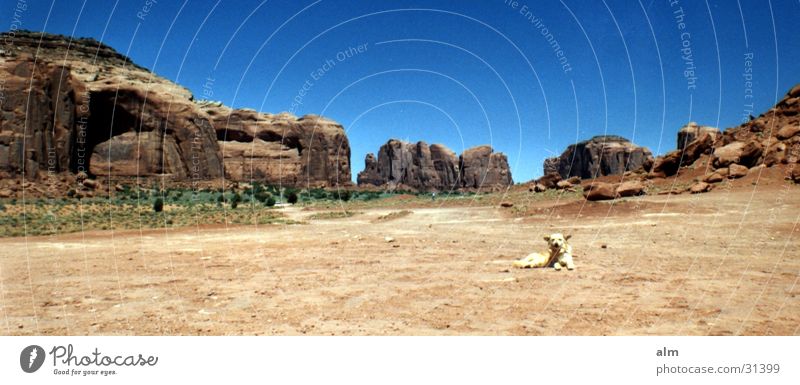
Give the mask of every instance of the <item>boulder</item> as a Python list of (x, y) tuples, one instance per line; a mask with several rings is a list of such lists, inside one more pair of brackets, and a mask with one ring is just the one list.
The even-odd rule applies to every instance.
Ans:
[(85, 179), (82, 183), (83, 186), (89, 189), (96, 190), (100, 186), (99, 182), (93, 179)]
[(542, 184), (538, 183), (535, 183), (533, 190), (535, 192), (540, 193), (538, 192), (543, 192), (547, 190), (547, 187)]
[(691, 165), (700, 158), (703, 154), (711, 154), (713, 151), (713, 146), (717, 136), (707, 132), (705, 133), (701, 133), (699, 137), (682, 147), (682, 155), (681, 166)]
[(689, 188), (689, 192), (693, 194), (702, 193), (704, 193), (712, 190), (713, 189), (713, 185), (705, 182), (698, 182), (694, 184)]
[(556, 173), (550, 173), (543, 176), (536, 180), (536, 183), (541, 185), (545, 187), (546, 189), (550, 189), (557, 188), (557, 185), (562, 179), (560, 175)]
[(703, 182), (710, 183), (718, 183), (724, 180), (726, 178), (719, 172), (715, 171), (707, 175), (703, 178)]
[(746, 142), (742, 150), (738, 164), (749, 167), (753, 167), (761, 163), (762, 159), (763, 151), (763, 147), (758, 140), (752, 139)]
[(621, 136), (597, 136), (585, 141), (570, 145), (559, 157), (546, 159), (544, 165), (545, 175), (556, 171), (564, 179), (571, 177), (578, 177), (582, 179), (588, 179), (608, 175), (620, 175), (627, 171), (640, 169), (649, 170), (653, 162), (653, 157), (649, 149), (634, 144)]
[(794, 183), (799, 184), (800, 184), (800, 164), (796, 164), (794, 168), (791, 170), (790, 174), (790, 178)]
[(559, 189), (566, 189), (571, 188), (574, 186), (568, 181), (563, 180), (556, 183), (556, 188)]
[(728, 178), (735, 179), (743, 177), (747, 175), (748, 171), (748, 167), (736, 164), (733, 164), (729, 166)]
[(643, 183), (639, 181), (634, 180), (622, 182), (616, 189), (616, 197), (625, 197), (636, 196), (645, 194), (645, 187)]
[(776, 137), (781, 140), (785, 140), (791, 138), (799, 133), (800, 133), (800, 124), (790, 124), (783, 127), (777, 132)]
[(675, 150), (655, 159), (654, 164), (648, 175), (648, 178), (663, 178), (677, 174), (677, 173), (680, 168), (682, 151)]
[(788, 147), (786, 143), (778, 142), (768, 147), (765, 153), (763, 164), (768, 167), (778, 164), (785, 164), (788, 162), (787, 153)]
[(726, 167), (731, 164), (735, 164), (740, 161), (745, 147), (745, 143), (737, 141), (715, 149), (713, 155), (714, 167)]
[(602, 182), (592, 182), (584, 186), (583, 194), (586, 200), (592, 201), (607, 200), (611, 200), (617, 197), (615, 186), (613, 184)]

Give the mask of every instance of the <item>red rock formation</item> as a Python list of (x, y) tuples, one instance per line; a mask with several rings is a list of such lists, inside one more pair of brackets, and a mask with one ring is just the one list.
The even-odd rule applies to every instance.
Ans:
[[(683, 167), (690, 165), (705, 154), (710, 155), (712, 168), (723, 170), (735, 165), (750, 168), (762, 165), (769, 167), (778, 164), (791, 164), (800, 160), (800, 84), (792, 88), (780, 102), (766, 113), (737, 127), (727, 129), (722, 134), (717, 134), (710, 128), (691, 130), (684, 127), (678, 135), (678, 142), (690, 139), (689, 131), (698, 131), (699, 135), (682, 149), (675, 150), (657, 159), (649, 177), (664, 177), (674, 175)], [(721, 179), (712, 172), (705, 179), (717, 181)]]
[(701, 126), (694, 122), (689, 122), (688, 124), (680, 129), (677, 136), (677, 149), (684, 149), (684, 147), (697, 139), (702, 135), (707, 134), (711, 137), (712, 141), (716, 139), (720, 135), (720, 131), (718, 128), (709, 126)]
[(4, 51), (0, 57), (0, 77), (4, 82), (3, 118), (0, 122), (0, 169), (14, 175), (23, 174), (32, 179), (44, 172), (85, 171), (95, 175), (133, 176), (168, 175), (177, 178), (210, 178), (222, 175), (222, 166), (214, 132), (207, 118), (194, 104), (188, 91), (135, 65), (127, 58), (91, 39), (77, 39), (70, 43), (66, 37), (46, 34), (17, 32), (12, 39), (12, 50)]
[(488, 146), (481, 146), (466, 150), (460, 157), (443, 145), (435, 144), (429, 146), (423, 141), (414, 144), (392, 139), (381, 147), (377, 157), (369, 153), (365, 160), (365, 170), (358, 174), (358, 185), (385, 186), (389, 188), (407, 188), (422, 191), (446, 191), (464, 188), (473, 189), (482, 188), (497, 189), (513, 184), (505, 155), (501, 153), (496, 153)]
[[(168, 176), (176, 180), (192, 180), (218, 178), (224, 175), (232, 179), (298, 186), (331, 186), (351, 183), (349, 143), (340, 124), (320, 117), (260, 114), (250, 110), (233, 110), (218, 104), (196, 103), (189, 91), (138, 66), (109, 47), (91, 39), (70, 39), (64, 36), (17, 31), (14, 37), (0, 36), (14, 41), (10, 50), (0, 50), (0, 78), (3, 82), (2, 113), (0, 117), (0, 171), (12, 176), (24, 174), (31, 179), (46, 171), (54, 173), (84, 171), (96, 176)], [(219, 142), (224, 146), (224, 160)]]
[(391, 189), (400, 188), (408, 188), (423, 191), (436, 191), (449, 190), (460, 187), (458, 180), (459, 176), (457, 159), (454, 153), (445, 147), (437, 144), (429, 146), (424, 142), (409, 143), (394, 139), (391, 139), (379, 149), (377, 160), (373, 154), (368, 154), (365, 163), (365, 170), (358, 174), (358, 181), (359, 185), (385, 186)]
[(198, 103), (203, 111), (210, 117), (220, 144), (226, 175), (230, 179), (240, 181), (259, 181), (264, 183), (300, 187), (324, 187), (351, 184), (349, 142), (342, 126), (335, 122), (322, 117), (310, 115), (299, 118), (286, 113), (274, 115), (261, 113), (247, 109), (234, 110), (217, 103)]
[(462, 184), (465, 188), (476, 189), (496, 189), (506, 187), (513, 184), (512, 178), (506, 155), (502, 153), (495, 153), (491, 146), (485, 145), (471, 148), (464, 151), (459, 160)]
[(608, 175), (622, 174), (627, 171), (642, 169), (649, 170), (653, 162), (653, 157), (649, 149), (635, 145), (626, 139), (618, 136), (596, 136), (591, 139), (568, 146), (561, 156), (545, 160), (544, 167), (544, 176), (555, 172), (565, 179), (575, 176), (585, 179)]

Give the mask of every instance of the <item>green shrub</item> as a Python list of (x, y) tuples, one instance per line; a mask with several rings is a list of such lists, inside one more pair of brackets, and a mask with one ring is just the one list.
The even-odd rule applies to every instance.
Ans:
[(287, 193), (287, 202), (291, 204), (294, 204), (298, 202), (298, 195), (296, 191), (292, 190)]
[(254, 194), (254, 198), (258, 201), (262, 203), (266, 202), (268, 198), (269, 199), (273, 196), (268, 192), (262, 190), (260, 191), (259, 191)]
[(316, 188), (308, 191), (308, 195), (315, 200), (323, 200), (328, 198), (328, 194), (327, 193), (324, 189), (320, 188)]
[(271, 197), (267, 198), (265, 202), (264, 202), (267, 207), (273, 207), (276, 203), (276, 199), (275, 201), (274, 197), (270, 196)]
[(164, 203), (163, 199), (159, 197), (155, 201), (153, 207), (154, 212), (158, 213), (163, 211), (163, 207)]

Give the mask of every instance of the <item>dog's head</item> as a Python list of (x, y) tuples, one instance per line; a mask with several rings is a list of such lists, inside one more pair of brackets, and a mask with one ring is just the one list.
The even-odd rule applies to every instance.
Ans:
[(548, 242), (549, 249), (553, 251), (558, 251), (563, 250), (567, 247), (567, 242), (571, 237), (571, 235), (564, 236), (560, 233), (555, 233), (544, 237), (544, 241)]

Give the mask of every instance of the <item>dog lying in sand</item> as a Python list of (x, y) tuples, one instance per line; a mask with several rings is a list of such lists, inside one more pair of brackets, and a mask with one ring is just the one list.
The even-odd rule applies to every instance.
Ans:
[(566, 267), (569, 271), (575, 269), (572, 256), (572, 248), (567, 242), (571, 237), (571, 235), (564, 236), (560, 233), (555, 233), (544, 237), (547, 242), (549, 247), (547, 253), (533, 253), (519, 260), (513, 262), (514, 266), (520, 268), (554, 267), (555, 270), (561, 270), (562, 267)]

